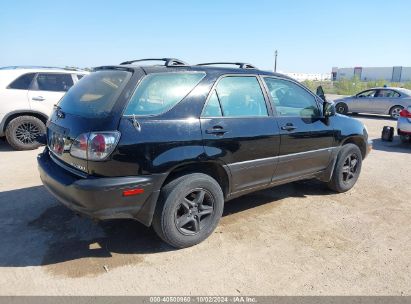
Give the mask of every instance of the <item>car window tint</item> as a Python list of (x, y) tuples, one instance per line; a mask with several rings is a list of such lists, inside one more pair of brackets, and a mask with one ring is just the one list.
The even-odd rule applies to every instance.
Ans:
[(36, 78), (34, 88), (38, 90), (45, 91), (65, 92), (66, 91), (72, 86), (73, 86), (73, 80), (71, 75), (69, 74), (46, 73), (39, 73)]
[(314, 96), (298, 85), (290, 81), (274, 78), (264, 78), (265, 81), (278, 116), (301, 117), (307, 117), (311, 118), (320, 116), (320, 112)]
[(229, 76), (221, 79), (217, 85), (216, 90), (222, 108), (223, 116), (227, 117), (250, 116), (268, 116), (265, 100), (259, 83), (256, 77), (252, 76)]
[(357, 95), (357, 97), (361, 98), (368, 97), (374, 97), (376, 93), (376, 90), (368, 90), (363, 92), (362, 92)]
[(400, 94), (392, 90), (384, 89), (380, 90), (379, 89), (378, 95), (376, 97), (386, 98), (390, 98), (399, 97), (400, 95)]
[(205, 108), (202, 116), (205, 117), (221, 117), (222, 115), (222, 113), (219, 101), (215, 90), (214, 89), (211, 95)]
[(146, 76), (141, 82), (131, 98), (124, 113), (126, 115), (157, 115), (169, 110), (189, 94), (204, 77), (206, 73), (157, 73)]
[(112, 112), (116, 102), (123, 89), (128, 82), (132, 74), (129, 72), (117, 70), (100, 70), (92, 73), (80, 81), (67, 92), (58, 104), (64, 112), (90, 118), (107, 116)]
[(85, 76), (84, 74), (77, 74), (77, 79), (79, 80)]
[(35, 75), (35, 73), (29, 73), (21, 76), (14, 80), (8, 87), (10, 89), (15, 89), (28, 90), (33, 79)]

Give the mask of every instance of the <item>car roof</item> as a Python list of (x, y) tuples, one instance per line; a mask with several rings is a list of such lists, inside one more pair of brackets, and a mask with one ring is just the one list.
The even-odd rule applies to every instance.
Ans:
[(375, 87), (364, 90), (365, 91), (372, 90), (376, 90), (380, 89), (381, 90), (386, 89), (391, 90), (398, 91), (408, 96), (411, 96), (411, 90), (405, 88), (395, 87), (390, 87), (386, 86), (388, 87)]
[(123, 64), (121, 65), (103, 66), (95, 68), (95, 70), (108, 69), (121, 69), (136, 70), (141, 69), (147, 74), (157, 73), (180, 72), (187, 71), (194, 72), (198, 71), (201, 72), (205, 72), (208, 74), (215, 74), (216, 76), (228, 74), (248, 74), (257, 75), (274, 76), (283, 78), (291, 80), (295, 80), (290, 77), (283, 74), (273, 72), (269, 71), (260, 70), (255, 68), (235, 68), (215, 66), (199, 65), (187, 65), (175, 66), (153, 65), (143, 65)]
[(89, 73), (88, 71), (82, 71), (65, 69), (61, 68), (41, 67), (2, 67), (0, 70), (0, 89), (7, 86), (13, 81), (19, 77), (25, 74), (32, 73), (37, 73), (41, 72), (46, 73), (54, 73), (79, 74), (83, 74), (85, 75)]
[(62, 73), (72, 73), (85, 74), (89, 73), (88, 71), (77, 69), (54, 67), (32, 66), (8, 66), (4, 67), (0, 67), (0, 71), (5, 71), (10, 72), (14, 71), (17, 74), (22, 74), (27, 72), (48, 72), (53, 73), (57, 72)]

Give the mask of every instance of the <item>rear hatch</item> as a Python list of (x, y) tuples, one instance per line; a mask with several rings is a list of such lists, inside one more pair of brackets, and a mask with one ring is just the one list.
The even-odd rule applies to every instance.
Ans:
[(72, 87), (60, 101), (53, 112), (47, 127), (47, 143), (53, 160), (67, 169), (79, 174), (90, 174), (89, 169), (89, 161), (87, 156), (83, 157), (73, 156), (72, 149), (73, 144), (81, 145), (79, 140), (85, 136), (98, 132), (116, 132), (124, 106), (136, 83), (144, 74), (143, 70), (139, 69), (133, 70), (128, 70), (124, 68), (104, 68), (96, 71), (84, 77)]

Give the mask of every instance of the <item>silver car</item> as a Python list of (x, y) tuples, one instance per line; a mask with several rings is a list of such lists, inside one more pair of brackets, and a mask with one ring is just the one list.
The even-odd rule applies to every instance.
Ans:
[(401, 88), (389, 87), (379, 87), (365, 90), (353, 96), (335, 100), (336, 110), (339, 114), (356, 113), (387, 114), (395, 119), (399, 118), (401, 110), (411, 105), (411, 90)]

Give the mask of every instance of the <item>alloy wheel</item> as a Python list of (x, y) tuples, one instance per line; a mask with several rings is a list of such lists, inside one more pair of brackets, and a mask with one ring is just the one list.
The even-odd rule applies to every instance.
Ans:
[(397, 107), (393, 109), (391, 113), (391, 116), (396, 119), (398, 119), (400, 117), (400, 113), (402, 109)]
[(180, 233), (187, 235), (193, 235), (198, 233), (210, 224), (213, 212), (214, 212), (214, 198), (207, 190), (200, 188), (191, 191), (187, 194), (176, 208), (175, 217), (175, 223), (177, 228)]
[(15, 134), (16, 138), (22, 143), (27, 145), (29, 144), (33, 144), (35, 140), (36, 136), (40, 135), (40, 131), (39, 127), (34, 124), (30, 122), (25, 122), (20, 125), (16, 128)]
[(348, 155), (344, 162), (342, 173), (343, 183), (348, 183), (356, 176), (358, 167), (358, 157), (355, 153)]

